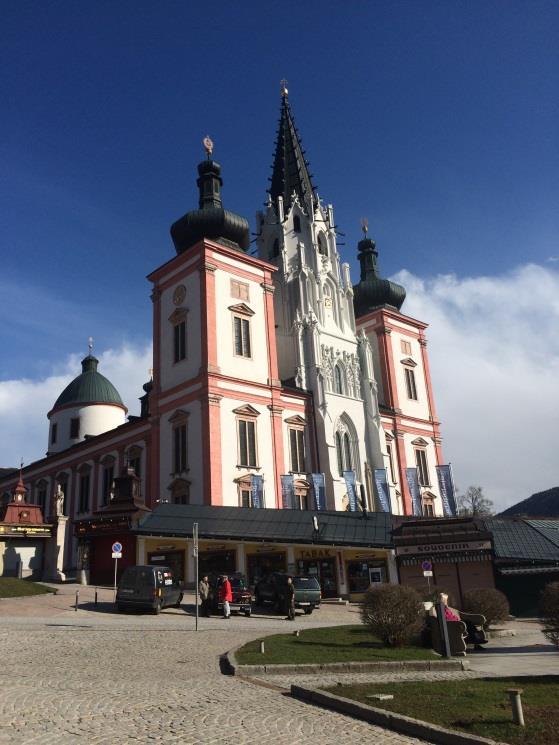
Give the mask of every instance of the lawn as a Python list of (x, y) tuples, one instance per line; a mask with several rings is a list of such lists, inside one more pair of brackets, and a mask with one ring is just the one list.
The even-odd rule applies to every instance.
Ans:
[[(411, 682), (338, 686), (326, 689), (337, 695), (353, 699), (377, 708), (382, 708), (450, 728), (516, 745), (551, 745), (559, 742), (559, 676), (523, 677), (515, 678), (479, 679), (463, 681)], [(523, 688), (522, 701), (526, 727), (522, 728), (513, 724), (509, 698), (506, 692), (508, 688)], [(380, 701), (368, 697), (375, 693), (388, 693), (394, 695), (394, 700)]]
[[(354, 625), (300, 630), (298, 638), (293, 633), (268, 636), (248, 643), (235, 653), (239, 664), (297, 664), (312, 663), (317, 664), (337, 662), (367, 661), (433, 660), (435, 657), (433, 651), (417, 646), (399, 648), (385, 648), (363, 625)], [(265, 654), (260, 653), (260, 641), (265, 641)]]
[(8, 578), (0, 578), (0, 599), (27, 596), (37, 595), (56, 592), (56, 590), (49, 588), (26, 579)]

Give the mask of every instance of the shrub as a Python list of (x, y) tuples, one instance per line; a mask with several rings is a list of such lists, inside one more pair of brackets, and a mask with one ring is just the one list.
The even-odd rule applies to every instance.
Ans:
[(486, 620), (483, 628), (487, 628), (494, 623), (506, 620), (510, 613), (510, 609), (507, 597), (500, 591), (494, 588), (477, 588), (466, 592), (463, 596), (462, 611), (469, 613), (474, 613), (484, 615)]
[(543, 631), (546, 637), (555, 645), (559, 647), (559, 582), (554, 582), (547, 585), (542, 592), (540, 598), (540, 618), (544, 627)]
[(406, 586), (386, 584), (382, 584), (371, 588), (367, 591), (361, 605), (361, 613), (362, 621), (371, 631), (378, 638), (387, 646), (403, 646), (420, 630), (423, 622), (421, 598), (415, 589)]

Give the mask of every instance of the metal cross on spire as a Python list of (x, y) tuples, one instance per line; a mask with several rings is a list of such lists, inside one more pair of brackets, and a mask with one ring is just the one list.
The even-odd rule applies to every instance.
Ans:
[(281, 96), (287, 98), (288, 94), (288, 90), (287, 86), (288, 82), (287, 79), (283, 78), (280, 82), (281, 90)]

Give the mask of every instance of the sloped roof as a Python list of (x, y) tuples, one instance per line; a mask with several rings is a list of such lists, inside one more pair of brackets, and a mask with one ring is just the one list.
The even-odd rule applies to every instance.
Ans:
[[(223, 540), (244, 540), (257, 542), (304, 543), (319, 545), (338, 545), (376, 547), (391, 547), (391, 526), (389, 513), (369, 513), (366, 518), (360, 513), (331, 512), (327, 511), (305, 511), (281, 509), (255, 509), (235, 507), (217, 507), (205, 505), (187, 505), (161, 504), (152, 513), (145, 517), (133, 532), (143, 535), (186, 537), (192, 536), (193, 523), (198, 523), (199, 537)], [(313, 529), (313, 516), (317, 517), (319, 530), (316, 536)]]
[(559, 520), (548, 519), (546, 520), (526, 520), (527, 523), (543, 535), (547, 539), (559, 548)]
[(516, 562), (554, 562), (559, 563), (559, 544), (551, 540), (543, 533), (541, 528), (533, 526), (531, 521), (524, 520), (520, 518), (506, 518), (497, 517), (484, 519), (486, 526), (493, 534), (495, 556), (498, 561), (509, 560)]

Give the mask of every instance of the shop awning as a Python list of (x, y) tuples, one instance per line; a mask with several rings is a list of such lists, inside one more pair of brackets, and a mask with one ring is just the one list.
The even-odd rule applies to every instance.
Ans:
[[(306, 511), (283, 509), (257, 509), (234, 507), (217, 507), (206, 505), (189, 505), (161, 504), (151, 513), (142, 519), (137, 527), (131, 531), (138, 535), (192, 537), (193, 523), (198, 523), (199, 537), (204, 539), (235, 540), (272, 543), (391, 548), (391, 514), (382, 512), (368, 513), (365, 518), (362, 513), (323, 511)], [(314, 517), (318, 527), (316, 531)]]

